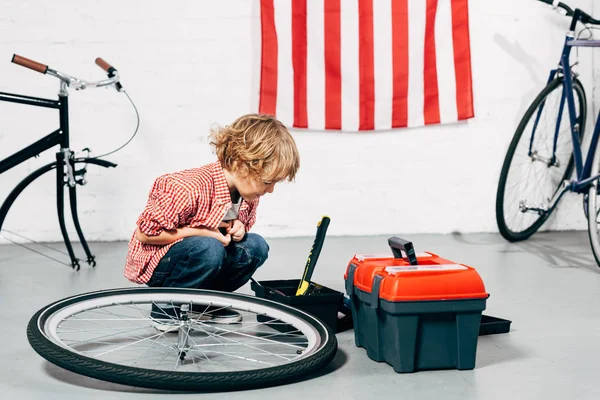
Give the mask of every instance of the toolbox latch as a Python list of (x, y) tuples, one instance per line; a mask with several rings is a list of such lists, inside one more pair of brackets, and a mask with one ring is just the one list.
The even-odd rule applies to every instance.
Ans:
[(375, 275), (373, 280), (371, 292), (371, 297), (370, 308), (375, 309), (377, 309), (379, 304), (379, 294), (381, 281), (383, 280), (383, 276), (379, 275)]
[(354, 293), (354, 279), (355, 271), (357, 267), (358, 266), (350, 262), (346, 283), (345, 281), (347, 295), (348, 294), (351, 298)]

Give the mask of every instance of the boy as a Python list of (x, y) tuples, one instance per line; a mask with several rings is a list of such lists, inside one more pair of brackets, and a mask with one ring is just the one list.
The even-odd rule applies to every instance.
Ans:
[[(232, 292), (243, 286), (268, 257), (269, 246), (261, 236), (249, 232), (256, 219), (256, 212), (260, 196), (273, 192), (276, 183), (284, 180), (293, 181), (299, 167), (299, 154), (294, 140), (284, 125), (270, 115), (248, 114), (239, 118), (230, 125), (212, 131), (210, 136), (218, 161), (202, 167), (164, 175), (157, 178), (150, 192), (147, 204), (137, 221), (137, 228), (130, 240), (124, 276), (133, 282), (155, 287), (171, 287), (208, 289)], [(231, 310), (204, 307), (200, 312), (202, 318), (224, 323), (240, 322), (242, 316)], [(177, 319), (174, 311), (153, 304), (152, 317), (158, 329), (173, 331), (177, 328), (162, 329), (166, 322), (172, 322)]]

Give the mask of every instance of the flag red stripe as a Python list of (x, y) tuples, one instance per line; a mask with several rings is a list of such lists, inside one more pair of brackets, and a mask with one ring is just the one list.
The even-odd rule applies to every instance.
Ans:
[(342, 125), (341, 82), (341, 27), (340, 0), (325, 0), (324, 5), (324, 35), (325, 101), (325, 129), (341, 129)]
[(452, 25), (454, 54), (456, 89), (456, 96), (458, 120), (462, 120), (474, 117), (472, 87), (471, 60), (470, 52), (468, 4), (468, 0), (452, 0)]
[(308, 128), (307, 107), (307, 7), (306, 0), (292, 0), (292, 58), (294, 82), (294, 121), (293, 126), (300, 128)]
[(439, 98), (437, 74), (436, 46), (435, 41), (435, 21), (437, 9), (437, 0), (427, 0), (424, 52), (424, 119), (425, 124), (432, 124), (440, 122)]
[(273, 0), (261, 0), (261, 70), (260, 84), (259, 107), (259, 112), (272, 115), (276, 114), (277, 88), (277, 68), (278, 46), (277, 36), (275, 24), (274, 7)]
[(408, 15), (408, 0), (392, 0), (392, 48), (393, 70), (393, 87), (392, 110), (392, 127), (406, 127), (408, 124), (408, 84), (409, 78), (408, 74), (409, 68)]
[(359, 114), (359, 130), (373, 130), (374, 126), (375, 106), (374, 108), (375, 96), (374, 71), (374, 52), (373, 11), (373, 0), (359, 0), (359, 93), (359, 99), (360, 103)]

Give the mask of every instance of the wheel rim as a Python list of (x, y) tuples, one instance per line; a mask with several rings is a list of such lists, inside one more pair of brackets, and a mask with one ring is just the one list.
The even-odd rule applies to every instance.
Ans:
[[(506, 177), (503, 196), (503, 216), (506, 229), (515, 236), (537, 228), (547, 217), (548, 213), (543, 211), (549, 209), (550, 201), (560, 187), (563, 180), (568, 179), (573, 167), (572, 158), (572, 137), (570, 129), (569, 117), (566, 102), (563, 109), (556, 148), (556, 158), (558, 165), (548, 165), (552, 157), (554, 136), (560, 103), (564, 85), (559, 84), (545, 97), (543, 110), (538, 123), (531, 148), (533, 155), (528, 155), (532, 132), (539, 106), (534, 110), (522, 132), (514, 152)], [(576, 112), (579, 118), (581, 114), (580, 106), (583, 96), (574, 88)]]
[[(592, 182), (588, 191), (587, 198), (587, 207), (588, 229), (591, 247), (595, 258), (598, 265), (600, 265), (600, 235), (599, 231), (600, 225), (600, 211), (598, 201), (598, 180)], [(591, 170), (589, 175), (594, 176), (598, 174), (600, 170), (600, 149), (596, 148)]]
[[(323, 344), (324, 340), (314, 326), (283, 308), (274, 308), (247, 300), (242, 296), (231, 296), (221, 295), (217, 292), (205, 292), (201, 294), (192, 294), (187, 291), (180, 292), (139, 291), (126, 294), (92, 298), (65, 304), (57, 303), (41, 314), (38, 323), (41, 332), (53, 343), (78, 355), (121, 366), (163, 371), (213, 373), (248, 371), (282, 366), (308, 357), (316, 352)], [(228, 325), (204, 321), (194, 318), (181, 321), (177, 333), (157, 331), (151, 323), (150, 312), (152, 304), (179, 304), (210, 305), (240, 312), (244, 318), (241, 323)]]
[(598, 258), (600, 248), (599, 245), (599, 237), (598, 230), (600, 222), (599, 217), (600, 210), (598, 210), (597, 203), (597, 183), (594, 183), (590, 188), (588, 195), (588, 212), (589, 232), (591, 244), (596, 258)]

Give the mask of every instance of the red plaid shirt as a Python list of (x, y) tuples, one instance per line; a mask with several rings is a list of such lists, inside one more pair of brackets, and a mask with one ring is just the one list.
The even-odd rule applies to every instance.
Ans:
[[(157, 236), (164, 230), (173, 230), (184, 226), (197, 227), (216, 228), (232, 205), (229, 188), (219, 161), (202, 167), (164, 175), (157, 178), (150, 192), (147, 204), (137, 221), (140, 231), (149, 236)], [(145, 244), (136, 239), (134, 232), (129, 244), (124, 274), (126, 278), (133, 282), (141, 284), (147, 283), (151, 277), (155, 268), (171, 247), (182, 239), (166, 245)], [(259, 202), (258, 198), (250, 203), (243, 200), (239, 210), (239, 220), (245, 225), (246, 231), (250, 230), (256, 219), (256, 210)]]

